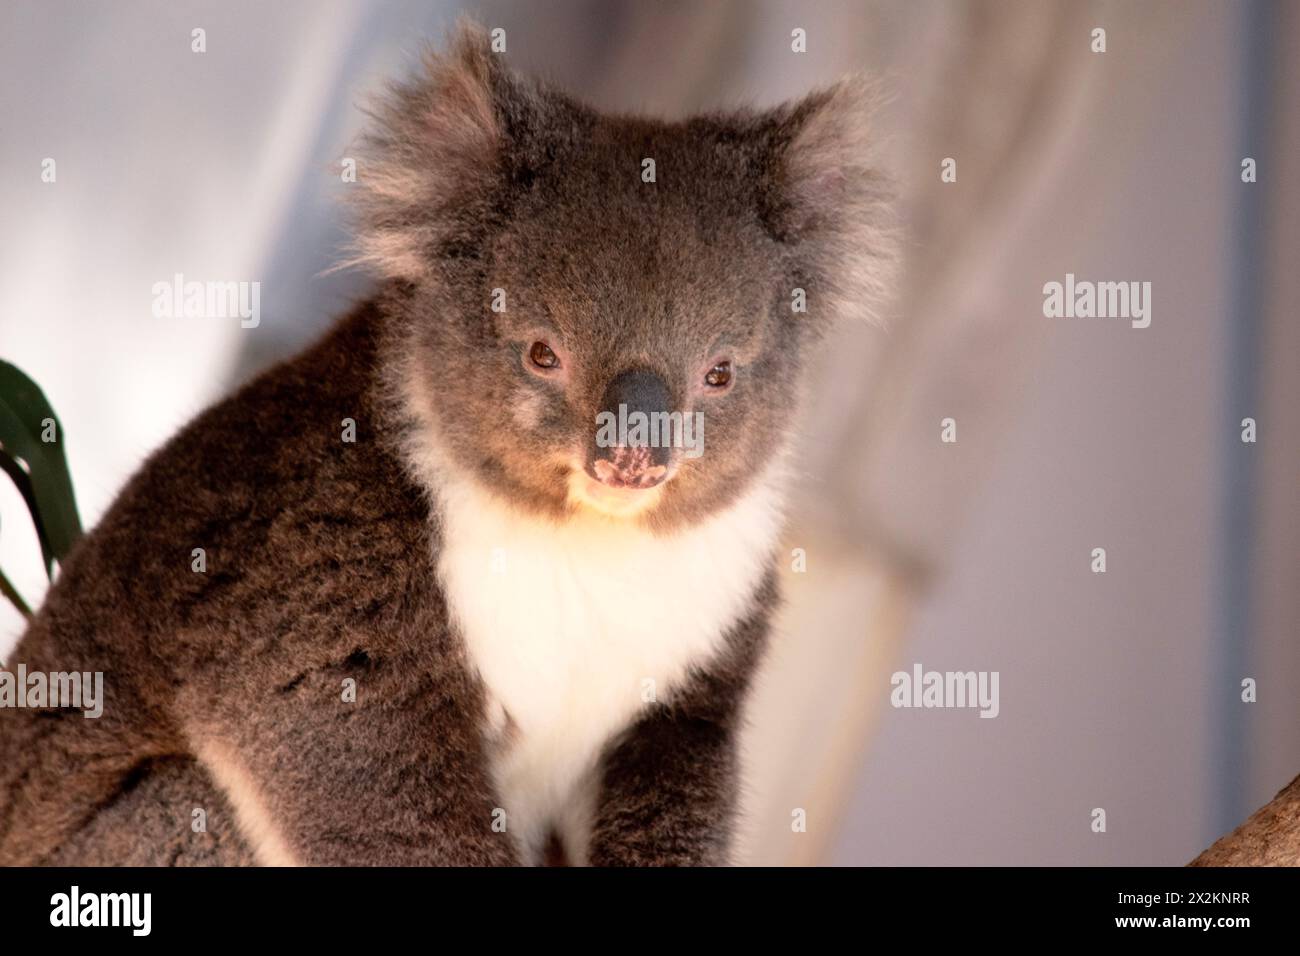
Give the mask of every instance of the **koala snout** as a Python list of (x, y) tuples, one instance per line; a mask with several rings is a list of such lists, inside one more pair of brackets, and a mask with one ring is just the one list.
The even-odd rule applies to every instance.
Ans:
[(662, 483), (668, 476), (672, 452), (671, 441), (672, 429), (662, 426), (669, 420), (671, 397), (667, 385), (658, 374), (644, 369), (632, 369), (619, 374), (609, 382), (602, 397), (588, 457), (588, 469), (591, 476), (605, 485), (616, 488), (647, 489)]
[(614, 448), (612, 457), (594, 459), (593, 466), (595, 477), (604, 484), (617, 488), (650, 488), (662, 482), (667, 476), (667, 465), (653, 463), (649, 448), (619, 446)]

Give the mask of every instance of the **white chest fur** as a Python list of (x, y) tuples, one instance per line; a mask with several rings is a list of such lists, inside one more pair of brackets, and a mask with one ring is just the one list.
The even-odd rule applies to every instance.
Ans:
[(583, 858), (591, 809), (593, 773), (602, 746), (651, 701), (663, 698), (693, 664), (704, 663), (718, 648), (727, 629), (745, 609), (762, 577), (781, 524), (775, 485), (764, 482), (735, 505), (705, 522), (671, 536), (656, 536), (627, 524), (595, 516), (560, 525), (527, 517), (470, 484), (444, 478), (440, 491), (444, 523), (440, 573), (454, 619), (491, 697), (495, 778), (510, 831), (527, 856), (535, 856), (552, 825), (563, 834), (569, 854)]

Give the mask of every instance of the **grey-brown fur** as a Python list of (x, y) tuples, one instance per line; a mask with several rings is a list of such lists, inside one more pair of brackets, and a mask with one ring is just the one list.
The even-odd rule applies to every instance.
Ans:
[[(784, 442), (809, 345), (836, 314), (856, 309), (886, 268), (879, 179), (865, 163), (861, 88), (850, 83), (773, 112), (714, 115), (679, 124), (601, 116), (561, 95), (508, 74), (475, 29), (464, 29), (446, 57), (428, 56), (422, 76), (383, 101), (359, 173), (357, 258), (381, 275), (381, 289), (308, 352), (278, 367), (200, 417), (150, 459), (73, 554), (6, 666), (105, 672), (104, 717), (89, 721), (73, 710), (0, 710), (0, 863), (252, 863), (227, 800), (197, 757), (214, 743), (238, 755), (295, 860), (312, 864), (507, 864), (517, 861), (512, 843), (491, 828), (495, 799), (484, 748), (484, 690), (450, 621), (437, 574), (439, 511), (406, 457), (420, 425), (405, 386), (419, 380), (443, 423), (439, 448), (460, 467), (526, 512), (565, 521), (564, 458), (590, 427), (601, 382), (631, 362), (650, 365), (669, 382), (679, 408), (708, 405), (708, 454), (680, 463), (657, 508), (636, 520), (667, 534), (731, 503)], [(606, 864), (725, 862), (736, 786), (735, 735), (740, 707), (777, 599), (772, 572), (713, 660), (607, 746), (591, 861)], [(563, 382), (527, 374), (521, 354), (542, 328), (567, 354)], [(736, 384), (726, 396), (701, 396), (695, 378), (718, 347), (736, 362)], [(511, 414), (522, 394), (541, 411), (531, 426)], [(791, 314), (790, 289), (807, 288), (810, 314)], [(658, 183), (641, 183), (640, 159), (656, 158)], [(489, 311), (490, 289), (507, 289), (507, 312)], [(207, 811), (208, 832), (190, 831), (193, 808)], [(206, 549), (206, 573), (191, 570), (191, 549)], [(357, 680), (357, 702), (341, 701), (343, 679)], [(339, 440), (345, 418), (357, 421), (357, 442)]]

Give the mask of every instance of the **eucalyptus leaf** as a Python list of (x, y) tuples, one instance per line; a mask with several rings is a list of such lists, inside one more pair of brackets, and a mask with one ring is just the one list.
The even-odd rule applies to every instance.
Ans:
[[(39, 538), (47, 574), (52, 577), (55, 562), (63, 560), (82, 533), (71, 480), (64, 453), (62, 427), (40, 387), (11, 363), (0, 361), (0, 466), (12, 479), (26, 502)], [(4, 594), (22, 610), (29, 611), (6, 578), (0, 586)]]

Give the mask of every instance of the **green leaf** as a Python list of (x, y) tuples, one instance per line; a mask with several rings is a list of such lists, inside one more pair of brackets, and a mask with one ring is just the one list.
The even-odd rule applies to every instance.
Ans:
[(30, 607), (24, 600), (5, 575), (0, 570), (0, 593), (12, 603), (24, 617), (29, 618), (33, 615)]
[[(54, 562), (63, 560), (82, 532), (71, 480), (63, 450), (63, 429), (46, 398), (36, 383), (10, 363), (0, 361), (0, 466), (14, 481), (26, 501), (39, 537), (47, 574), (52, 576)], [(42, 436), (52, 425), (54, 441), (45, 441)]]

